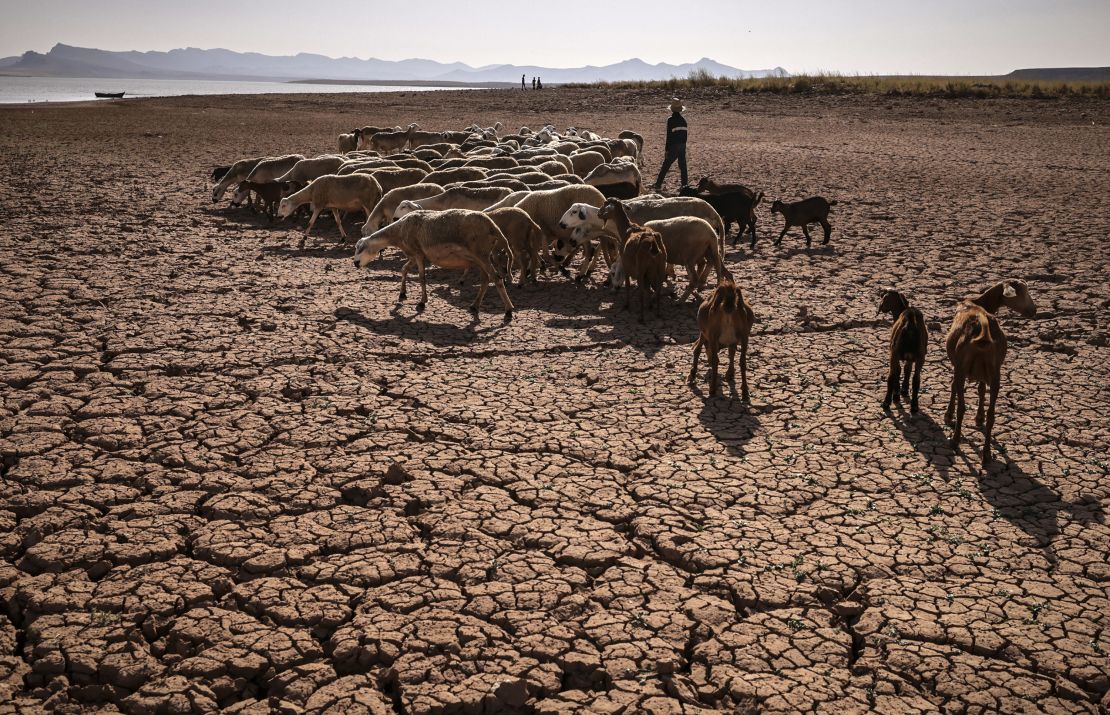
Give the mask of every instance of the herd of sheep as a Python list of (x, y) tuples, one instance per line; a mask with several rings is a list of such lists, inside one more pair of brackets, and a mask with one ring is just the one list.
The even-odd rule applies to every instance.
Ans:
[[(330, 210), (345, 239), (344, 215), (366, 214), (354, 253), (355, 267), (365, 268), (388, 247), (404, 252), (399, 300), (406, 300), (408, 274), (415, 268), (421, 282), (420, 312), (427, 304), (426, 266), (477, 270), (480, 285), (471, 311), (477, 316), (490, 283), (494, 284), (510, 321), (514, 309), (505, 284), (517, 270), (520, 286), (553, 268), (565, 276), (581, 252), (575, 280), (584, 281), (602, 258), (609, 270), (605, 283), (626, 289), (625, 308), (629, 307), (634, 282), (639, 290), (641, 322), (651, 293), (657, 316), (666, 281), (675, 279), (675, 267), (684, 267), (688, 284), (678, 301), (699, 296), (712, 270), (717, 284), (701, 302), (697, 314), (698, 332), (688, 382), (695, 383), (699, 357), (704, 348), (710, 367), (710, 396), (718, 391), (718, 351), (729, 349), (728, 381), (733, 379), (735, 356), (739, 349), (742, 399), (748, 402), (747, 349), (754, 316), (724, 261), (725, 239), (733, 222), (739, 226), (733, 244), (748, 232), (756, 244), (756, 213), (764, 195), (740, 184), (720, 184), (704, 177), (696, 187), (681, 187), (678, 197), (642, 193), (643, 137), (625, 130), (614, 140), (572, 127), (559, 133), (553, 125), (506, 134), (499, 123), (491, 127), (471, 126), (459, 131), (422, 131), (417, 123), (405, 128), (362, 127), (338, 136), (339, 153), (307, 158), (300, 154), (245, 159), (213, 170), (213, 202), (218, 202), (234, 186), (233, 204), (261, 208), (273, 219), (308, 213), (302, 246), (322, 212)], [(960, 305), (945, 343), (954, 374), (945, 422), (953, 427), (952, 447), (960, 442), (966, 381), (979, 382), (979, 404), (975, 422), (984, 430), (983, 465), (990, 463), (992, 426), (1007, 340), (994, 315), (1003, 305), (1029, 318), (1036, 314), (1033, 302), (1023, 282), (1007, 279)], [(893, 315), (885, 408), (908, 395), (912, 371), (911, 412), (917, 412), (920, 378), (929, 339), (924, 316), (893, 289), (883, 294), (879, 310)], [(784, 216), (777, 244), (791, 227), (800, 227), (810, 245), (809, 225), (820, 224), (827, 244), (832, 230), (827, 216), (836, 202), (817, 196), (793, 203), (773, 201), (770, 213)]]

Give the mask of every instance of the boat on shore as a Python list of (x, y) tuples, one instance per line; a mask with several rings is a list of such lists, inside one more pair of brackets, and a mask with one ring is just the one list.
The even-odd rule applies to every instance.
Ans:
[(125, 93), (125, 92), (112, 93), (106, 92), (93, 92), (97, 98), (123, 98)]

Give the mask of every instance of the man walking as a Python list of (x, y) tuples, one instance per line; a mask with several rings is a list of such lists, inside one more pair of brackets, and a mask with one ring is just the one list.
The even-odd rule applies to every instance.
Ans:
[(526, 75), (522, 73), (521, 82), (521, 88), (522, 90), (526, 90), (526, 83), (525, 78), (526, 80)]
[(536, 77), (533, 77), (532, 80), (532, 89), (535, 90), (536, 88), (536, 84), (537, 80)]
[(679, 165), (681, 182), (681, 186), (687, 186), (688, 180), (686, 157), (686, 147), (688, 135), (687, 122), (681, 113), (685, 108), (676, 96), (670, 103), (671, 116), (668, 120), (666, 130), (665, 155), (661, 169), (653, 187), (655, 192), (661, 192), (662, 184), (672, 164), (677, 160)]

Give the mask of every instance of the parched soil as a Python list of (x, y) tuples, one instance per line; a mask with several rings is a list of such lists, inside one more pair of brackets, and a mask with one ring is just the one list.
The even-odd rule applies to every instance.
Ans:
[[(780, 219), (761, 208), (759, 245), (729, 249), (728, 262), (757, 314), (750, 361), (753, 406), (686, 386), (697, 309), (671, 301), (642, 327), (609, 289), (554, 278), (510, 292), (518, 313), (505, 325), (493, 290), (477, 325), (466, 312), (476, 287), (457, 287), (458, 272), (431, 269), (428, 310), (395, 304), (401, 260), (395, 254), (359, 273), (327, 216), (302, 250), (297, 227), (209, 203), (211, 166), (262, 153), (326, 152), (339, 131), (366, 124), (585, 126), (611, 136), (628, 127), (647, 136), (648, 175), (658, 166), (666, 98), (637, 92), (550, 91), (181, 98), (0, 111), (0, 712), (67, 712), (506, 712), (915, 711), (1096, 712), (1110, 708), (1110, 597), (1107, 239), (1110, 235), (1110, 104), (1073, 101), (945, 101), (709, 94), (688, 97), (692, 172), (739, 180), (781, 198), (834, 198), (832, 244), (807, 250), (797, 229), (775, 248)], [(997, 463), (981, 472), (971, 402), (962, 447), (952, 452), (942, 420), (951, 375), (942, 341), (957, 300), (1008, 276), (1028, 280), (1038, 317), (1000, 316), (1010, 339), (995, 432)], [(881, 410), (890, 318), (875, 315), (880, 287), (900, 287), (925, 311), (932, 334), (919, 416)]]

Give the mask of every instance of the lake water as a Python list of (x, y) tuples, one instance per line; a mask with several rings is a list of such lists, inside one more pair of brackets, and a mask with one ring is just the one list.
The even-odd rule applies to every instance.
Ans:
[(126, 92), (125, 98), (191, 95), (289, 93), (341, 93), (467, 89), (462, 87), (397, 86), (338, 84), (302, 84), (298, 83), (189, 80), (12, 77), (0, 76), (0, 104), (20, 104), (30, 102), (60, 102), (94, 100), (94, 92)]

